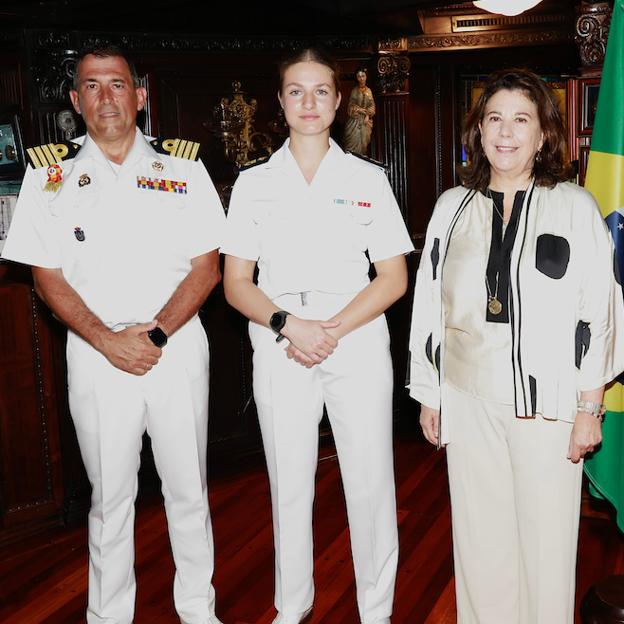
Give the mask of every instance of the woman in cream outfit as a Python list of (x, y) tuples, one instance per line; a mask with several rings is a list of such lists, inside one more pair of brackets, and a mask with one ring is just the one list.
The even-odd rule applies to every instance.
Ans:
[(623, 311), (622, 292), (614, 271), (612, 240), (591, 194), (570, 182), (562, 118), (546, 85), (528, 70), (507, 70), (494, 73), (467, 119), (464, 140), (471, 164), (462, 172), (464, 184), (441, 195), (431, 219), (416, 283), (411, 338), (411, 395), (421, 403), (420, 421), (425, 436), (432, 444), (446, 445), (451, 499), (458, 622), (462, 624), (572, 624), (574, 619), (575, 568), (583, 455), (600, 443), (603, 389), (624, 367)]

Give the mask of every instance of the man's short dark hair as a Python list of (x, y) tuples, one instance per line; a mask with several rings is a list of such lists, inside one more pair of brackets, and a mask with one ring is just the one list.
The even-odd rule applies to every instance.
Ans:
[(78, 83), (79, 65), (86, 56), (91, 55), (100, 58), (118, 57), (124, 59), (127, 64), (133, 81), (134, 87), (139, 87), (140, 83), (137, 71), (133, 62), (123, 50), (115, 45), (109, 44), (103, 45), (102, 44), (83, 47), (77, 55), (72, 88), (78, 90)]

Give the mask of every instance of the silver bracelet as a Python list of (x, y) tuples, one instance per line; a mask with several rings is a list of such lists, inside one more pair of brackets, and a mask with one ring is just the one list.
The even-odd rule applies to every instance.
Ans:
[(606, 408), (604, 404), (590, 401), (579, 400), (577, 403), (577, 411), (587, 413), (597, 418), (601, 421), (603, 421)]

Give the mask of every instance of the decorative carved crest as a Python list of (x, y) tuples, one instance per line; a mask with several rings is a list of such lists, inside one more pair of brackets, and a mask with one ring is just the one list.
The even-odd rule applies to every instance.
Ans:
[[(75, 59), (76, 53), (71, 50), (65, 50), (61, 51), (41, 51), (39, 54), (41, 60), (33, 67), (39, 100), (43, 103), (67, 102), (68, 98), (68, 92), (72, 85), (75, 71)], [(43, 57), (45, 53), (45, 61)]]
[(396, 93), (404, 90), (404, 85), (408, 78), (410, 66), (410, 60), (406, 55), (394, 54), (383, 54), (378, 58), (377, 69), (379, 82), (381, 86), (382, 93)]
[(584, 66), (590, 66), (601, 65), (604, 61), (612, 11), (608, 2), (591, 2), (583, 1), (578, 11), (575, 40), (579, 48), (581, 60)]

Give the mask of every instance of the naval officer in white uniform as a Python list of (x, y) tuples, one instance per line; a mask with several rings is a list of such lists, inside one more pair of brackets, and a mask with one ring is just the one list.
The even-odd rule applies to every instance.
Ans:
[(3, 257), (31, 265), (36, 291), (68, 328), (67, 352), (70, 406), (84, 463), (92, 486), (92, 503), (89, 515), (89, 595), (87, 617), (88, 624), (129, 624), (133, 621), (135, 594), (133, 531), (141, 436), (146, 429), (151, 437), (155, 461), (161, 479), (176, 570), (174, 586), (175, 605), (181, 621), (188, 624), (218, 624), (212, 583), (213, 545), (207, 497), (206, 470), (209, 344), (196, 312), (220, 278), (217, 256), (225, 218), (217, 193), (203, 165), (197, 159), (198, 144), (177, 140), (149, 142), (136, 127), (137, 112), (143, 108), (147, 96), (126, 58), (116, 48), (92, 49), (79, 58), (72, 102), (85, 121), (88, 132), (81, 148), (78, 144), (43, 145), (28, 151), (33, 167), (28, 167)]
[[(392, 369), (385, 309), (405, 293), (407, 277), (404, 255), (414, 249), (383, 169), (341, 150), (328, 134), (340, 101), (336, 64), (317, 49), (300, 51), (282, 64), (279, 98), (290, 128), (289, 140), (267, 161), (242, 171), (233, 190), (222, 252), (226, 254), (224, 285), (228, 301), (250, 319), (250, 334), (254, 350), (254, 392), (262, 433), (272, 493), (276, 579), (275, 603), (278, 614), (273, 624), (297, 624), (309, 618), (314, 598), (313, 573), (312, 510), (318, 443), (318, 425), (326, 404), (340, 461), (347, 507), (361, 621), (365, 624), (389, 624), (392, 609), (398, 550), (392, 450)], [(370, 261), (374, 264), (377, 277), (369, 281)], [(253, 280), (256, 264), (259, 270), (258, 285)]]

